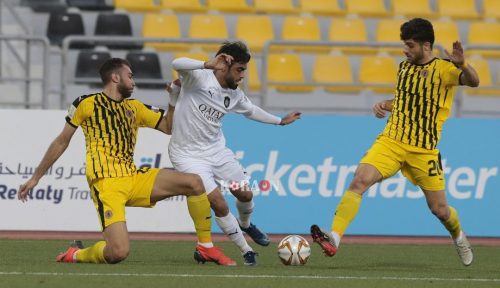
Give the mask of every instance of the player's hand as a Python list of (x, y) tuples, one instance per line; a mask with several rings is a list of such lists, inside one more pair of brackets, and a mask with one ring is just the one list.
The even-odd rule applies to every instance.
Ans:
[(181, 86), (181, 82), (180, 79), (177, 79), (172, 82), (167, 82), (165, 89), (166, 89), (169, 94), (172, 94), (172, 92), (176, 92), (180, 91)]
[(282, 119), (279, 125), (283, 125), (282, 126), (290, 124), (294, 122), (298, 119), (300, 119), (301, 113), (302, 112), (293, 111), (295, 112), (291, 112), (288, 114), (283, 118)]
[(452, 62), (456, 65), (458, 66), (462, 66), (465, 62), (464, 55), (464, 51), (462, 45), (460, 41), (455, 41), (453, 44), (453, 49), (451, 55), (448, 50), (445, 49), (445, 53), (450, 60)]
[(30, 190), (34, 188), (38, 183), (38, 182), (39, 181), (32, 178), (25, 183), (20, 186), (18, 192), (18, 199), (22, 201), (22, 202), (26, 202), (28, 199), (27, 197)]
[(223, 70), (227, 69), (234, 59), (233, 57), (227, 54), (223, 53), (221, 53), (214, 58), (206, 62), (205, 63), (205, 68), (215, 70)]
[(375, 104), (372, 109), (374, 113), (377, 118), (383, 118), (386, 116), (385, 101), (383, 101)]

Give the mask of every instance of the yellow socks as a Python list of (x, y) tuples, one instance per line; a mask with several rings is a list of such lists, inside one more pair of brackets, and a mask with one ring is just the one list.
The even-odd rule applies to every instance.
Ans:
[(335, 214), (333, 218), (331, 230), (335, 232), (341, 237), (342, 237), (350, 223), (354, 219), (357, 214), (362, 200), (362, 196), (354, 192), (346, 191), (337, 207)]
[(188, 210), (190, 215), (193, 220), (199, 243), (212, 243), (211, 234), (211, 215), (210, 204), (206, 192), (201, 195), (197, 196), (191, 196), (187, 197)]
[(450, 211), (450, 215), (448, 219), (446, 221), (442, 222), (443, 224), (449, 232), (453, 239), (455, 239), (459, 237), (461, 229), (460, 221), (457, 212), (453, 207), (449, 206)]
[(104, 249), (106, 245), (106, 241), (100, 241), (90, 247), (79, 250), (76, 254), (76, 258), (77, 262), (84, 263), (106, 263), (104, 256)]

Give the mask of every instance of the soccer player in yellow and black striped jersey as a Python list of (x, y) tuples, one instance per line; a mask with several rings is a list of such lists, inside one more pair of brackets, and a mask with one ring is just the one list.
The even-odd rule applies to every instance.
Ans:
[(154, 128), (165, 133), (170, 130), (163, 110), (148, 106), (137, 100), (129, 99), (135, 86), (132, 70), (128, 61), (118, 58), (111, 58), (102, 65), (99, 72), (104, 85), (102, 92), (77, 98), (70, 107), (66, 119), (66, 124), (62, 131), (51, 144), (32, 177), (19, 188), (18, 198), (23, 201), (27, 200), (28, 192), (36, 186), (40, 179), (65, 150), (78, 127), (82, 127), (86, 142), (86, 174), (105, 240), (87, 248), (73, 246), (56, 257), (57, 262), (117, 263), (125, 259), (129, 253), (129, 241), (125, 216), (125, 206), (152, 207), (159, 201), (171, 196), (186, 195), (189, 213), (193, 220), (198, 238), (198, 244), (206, 248), (211, 257), (206, 261), (213, 261), (222, 265), (235, 265), (234, 261), (223, 254), (211, 241), (211, 218), (210, 205), (199, 176), (192, 174), (182, 173), (167, 169), (152, 168), (148, 169), (137, 169), (133, 161), (133, 155), (138, 129), (142, 127)]
[(433, 214), (440, 220), (451, 235), (462, 263), (467, 266), (472, 263), (473, 255), (469, 242), (462, 230), (456, 210), (447, 204), (445, 193), (445, 183), (439, 152), (437, 148), (443, 124), (449, 115), (453, 101), (453, 87), (458, 85), (479, 86), (479, 79), (475, 69), (465, 62), (462, 44), (454, 41), (452, 53), (445, 51), (450, 60), (439, 59), (433, 56), (434, 33), (432, 24), (425, 19), (415, 18), (403, 24), (400, 29), (406, 58), (399, 66), (394, 99), (375, 104), (373, 110), (376, 117), (383, 118), (387, 112), (391, 112), (385, 128), (362, 159), (355, 173), (354, 178), (337, 207), (332, 223), (331, 232), (324, 231), (316, 225), (311, 226), (311, 235), (329, 257), (335, 255), (342, 236), (358, 212), (364, 192), (374, 184), (395, 174), (400, 170), (410, 181), (421, 188), (426, 198), (428, 206)]

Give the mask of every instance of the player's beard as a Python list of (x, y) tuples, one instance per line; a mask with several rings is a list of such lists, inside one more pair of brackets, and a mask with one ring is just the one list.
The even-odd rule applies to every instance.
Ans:
[(417, 53), (419, 54), (415, 53), (410, 61), (413, 64), (424, 64), (422, 63), (421, 63), (424, 58), (424, 53), (423, 46), (421, 46), (419, 52)]
[(226, 85), (229, 86), (227, 87), (233, 90), (236, 90), (238, 88), (238, 84), (234, 79), (234, 77), (233, 79), (229, 73), (228, 73), (225, 78)]
[(123, 84), (121, 82), (117, 87), (118, 91), (124, 99), (131, 97), (133, 90), (134, 89), (130, 89)]

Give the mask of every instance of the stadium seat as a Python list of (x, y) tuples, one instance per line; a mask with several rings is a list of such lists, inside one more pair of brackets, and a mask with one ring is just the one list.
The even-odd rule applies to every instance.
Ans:
[[(185, 57), (202, 61), (206, 61), (209, 60), (209, 57), (207, 53), (201, 52), (179, 52), (174, 54), (174, 59), (178, 58)], [(178, 74), (173, 68), (172, 70), (172, 80), (174, 80), (178, 78)]]
[[(85, 35), (83, 20), (81, 14), (77, 13), (57, 12), (50, 12), (47, 28), (47, 35), (52, 45), (62, 46), (61, 45), (63, 41), (66, 36), (75, 35)], [(91, 44), (80, 42), (78, 43), (74, 42), (70, 44), (70, 48), (80, 49), (87, 48), (91, 48)]]
[(202, 6), (199, 0), (161, 0), (160, 5), (162, 9), (168, 9), (177, 12), (185, 13), (185, 12), (189, 13), (198, 12), (206, 12), (207, 8), (204, 6)]
[[(178, 19), (176, 15), (168, 14), (159, 14), (154, 13), (150, 14), (145, 14), (143, 20), (143, 29), (142, 33), (143, 37), (169, 38), (180, 39), (181, 35), (180, 27)], [(146, 47), (150, 47), (160, 51), (165, 50), (187, 50), (189, 45), (182, 43), (165, 43), (151, 42), (147, 42), (143, 45)]]
[(488, 18), (493, 18), (500, 19), (500, 1), (496, 0), (483, 0), (483, 14), (482, 12), (483, 17)]
[[(94, 35), (99, 36), (132, 36), (132, 28), (129, 16), (128, 14), (103, 13), (99, 13), (96, 22)], [(142, 49), (142, 43), (126, 42), (110, 42), (102, 44), (111, 49), (138, 50)]]
[(429, 0), (392, 0), (392, 13), (398, 16), (413, 17), (417, 17), (432, 18), (438, 16), (431, 8)]
[(75, 82), (78, 83), (100, 83), (101, 81), (99, 74), (99, 69), (102, 64), (111, 57), (110, 53), (106, 51), (101, 51), (83, 50), (79, 52), (77, 59), (75, 77), (76, 77)]
[(342, 92), (345, 93), (359, 92), (360, 90), (359, 85), (354, 85), (353, 81), (351, 64), (348, 56), (342, 55), (317, 55), (314, 60), (312, 76), (312, 81), (318, 84), (325, 86), (325, 90), (329, 92), (336, 93)]
[(384, 0), (372, 0), (368, 1), (364, 0), (345, 0), (346, 10), (347, 14), (356, 14), (361, 16), (374, 17), (385, 17), (389, 15), (388, 11), (385, 7)]
[(248, 91), (253, 92), (259, 92), (261, 89), (261, 83), (260, 76), (256, 61), (253, 57), (249, 62), (247, 68), (247, 87)]
[[(468, 31), (468, 45), (493, 45), (500, 46), (500, 23), (496, 22), (486, 22), (476, 21), (470, 23)], [(472, 47), (466, 51), (467, 55), (474, 54), (480, 54), (485, 57), (493, 57), (500, 58), (500, 51), (498, 48), (494, 49), (476, 49)]]
[(273, 88), (281, 92), (310, 92), (314, 89), (312, 87), (304, 84), (304, 74), (300, 57), (296, 54), (269, 54), (267, 66), (267, 79), (269, 83), (269, 88)]
[(256, 12), (260, 13), (277, 14), (285, 14), (296, 13), (298, 12), (297, 8), (293, 6), (293, 0), (271, 0), (273, 1), (265, 0), (254, 0), (254, 5)]
[(106, 4), (106, 0), (66, 0), (67, 5), (71, 7), (75, 7), (81, 9), (81, 10), (98, 11), (109, 11), (114, 10), (114, 6)]
[(403, 19), (380, 19), (378, 22), (375, 35), (375, 41), (379, 43), (390, 44), (398, 44), (400, 47), (382, 47), (378, 50), (382, 52), (387, 52), (393, 55), (403, 55), (403, 47), (402, 42), (400, 39), (400, 26), (406, 21)]
[(33, 12), (45, 13), (64, 12), (66, 11), (67, 7), (61, 0), (47, 0), (43, 1), (37, 0), (23, 0), (19, 3), (23, 6), (27, 6), (30, 7)]
[[(346, 42), (360, 42), (364, 43), (368, 41), (366, 28), (364, 20), (362, 19), (334, 18), (330, 24), (329, 33), (329, 41)], [(333, 48), (336, 50), (340, 49), (346, 53), (362, 54), (367, 53), (374, 53), (378, 50), (373, 48), (368, 47), (350, 46), (337, 46)]]
[[(435, 44), (442, 45), (442, 47), (448, 50), (448, 51), (452, 51), (452, 43), (460, 39), (459, 31), (456, 23), (451, 21), (434, 21), (432, 22), (435, 34)], [(435, 53), (439, 52), (436, 48)]]
[(226, 13), (251, 13), (255, 12), (253, 7), (248, 5), (246, 1), (247, 0), (230, 0), (232, 1), (224, 0), (207, 0), (207, 6), (208, 10), (213, 10), (220, 11)]
[(274, 40), (274, 35), (272, 22), (270, 16), (266, 15), (239, 15), (236, 20), (235, 37), (244, 41), (252, 52), (262, 52), (265, 43), (270, 40)]
[(341, 9), (338, 3), (338, 0), (299, 0), (299, 8), (300, 12), (305, 13), (310, 13), (314, 15), (325, 16), (342, 16), (346, 14), (345, 10)]
[(465, 87), (464, 91), (467, 95), (476, 96), (474, 95), (493, 96), (500, 96), (500, 89), (496, 89), (491, 86), (493, 86), (492, 79), (492, 75), (490, 69), (488, 60), (480, 57), (468, 57), (467, 61), (476, 71), (479, 77), (480, 81), (480, 86), (475, 88)]
[[(285, 16), (283, 24), (281, 39), (289, 41), (311, 41), (316, 42), (321, 40), (321, 35), (320, 30), (319, 23), (316, 17), (312, 16)], [(300, 45), (296, 45), (292, 46), (286, 46), (274, 47), (271, 51), (282, 51), (282, 49), (292, 49), (296, 51), (305, 51), (316, 52), (327, 51), (329, 48), (314, 46)]]
[(387, 56), (370, 56), (372, 55), (362, 57), (359, 70), (359, 82), (363, 85), (374, 92), (379, 93), (393, 93), (396, 82), (397, 66), (394, 58)]
[(454, 0), (436, 0), (437, 9), (439, 16), (448, 16), (455, 19), (464, 19), (471, 20), (479, 18), (479, 14), (475, 4), (476, 0), (462, 0), (458, 1)]
[(160, 6), (155, 4), (154, 0), (114, 0), (115, 9), (116, 8), (124, 9), (131, 12), (156, 12), (160, 10)]
[(158, 55), (153, 52), (134, 51), (126, 53), (126, 59), (130, 62), (134, 76), (134, 80), (138, 87), (149, 88), (161, 88), (165, 86), (162, 75), (161, 71), (161, 67)]
[[(224, 16), (220, 15), (194, 14), (191, 16), (191, 20), (189, 29), (188, 36), (193, 39), (209, 39), (218, 40), (222, 43), (224, 41), (228, 39), (228, 32)], [(220, 44), (211, 44), (204, 43), (200, 44), (196, 44), (196, 46), (208, 51), (214, 51), (219, 48)]]

